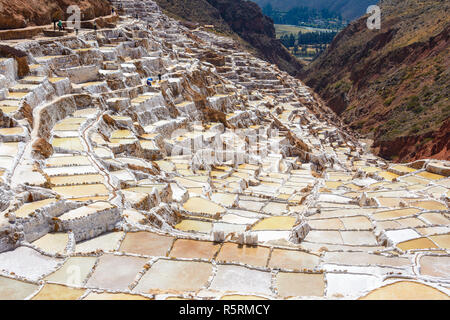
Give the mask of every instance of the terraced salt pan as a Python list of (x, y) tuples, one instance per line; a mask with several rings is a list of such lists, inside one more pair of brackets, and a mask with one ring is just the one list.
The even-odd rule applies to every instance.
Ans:
[(112, 207), (114, 206), (107, 202), (98, 202), (85, 206), (84, 206), (67, 212), (60, 217), (61, 222), (62, 221), (67, 220), (76, 219), (90, 215), (95, 213), (114, 208)]
[(419, 261), (420, 265), (420, 273), (427, 276), (438, 277), (446, 279), (450, 278), (450, 257), (442, 256), (422, 256)]
[(84, 148), (81, 142), (81, 139), (77, 137), (72, 137), (74, 138), (68, 137), (70, 138), (53, 138), (52, 141), (52, 146), (55, 148), (59, 148), (71, 151), (82, 151), (85, 149)]
[(270, 290), (271, 282), (271, 274), (268, 272), (254, 270), (239, 266), (229, 265), (217, 265), (217, 272), (209, 288), (209, 289), (224, 292), (237, 292), (244, 295), (245, 293), (252, 294), (273, 295), (272, 291)]
[(405, 181), (410, 183), (424, 185), (428, 185), (430, 182), (431, 181), (417, 176), (415, 175), (411, 175), (413, 176), (401, 177), (402, 182), (403, 181)]
[(361, 300), (449, 300), (450, 297), (441, 291), (436, 289), (432, 287), (421, 283), (410, 281), (401, 281), (386, 285), (380, 288), (374, 290), (368, 294), (361, 298)]
[(110, 193), (104, 184), (90, 184), (92, 185), (74, 186), (69, 186), (53, 187), (52, 190), (66, 198), (77, 198), (94, 196), (103, 195), (107, 195)]
[(250, 300), (267, 300), (269, 299), (260, 296), (250, 295), (225, 295), (221, 297), (220, 300), (241, 300), (245, 301)]
[[(237, 209), (228, 209), (226, 213), (231, 214), (247, 218), (253, 218), (258, 219), (269, 216), (267, 215), (256, 212), (243, 210)], [(225, 217), (226, 215), (222, 216)]]
[(97, 259), (96, 257), (70, 257), (64, 264), (63, 266), (56, 271), (45, 278), (46, 281), (72, 286), (82, 286), (93, 268)]
[(155, 161), (155, 162), (160, 168), (162, 170), (169, 173), (175, 171), (175, 166), (172, 162), (168, 161), (161, 160), (159, 161)]
[(397, 247), (402, 250), (405, 251), (409, 250), (428, 249), (438, 248), (438, 247), (434, 242), (429, 239), (425, 237), (421, 237), (416, 239), (404, 241), (397, 244)]
[(240, 200), (239, 203), (239, 207), (245, 210), (247, 210), (257, 212), (261, 211), (262, 207), (265, 205), (264, 202), (263, 202)]
[(138, 273), (143, 270), (143, 268), (147, 261), (147, 259), (138, 257), (126, 256), (117, 256), (109, 254), (105, 254), (99, 258), (98, 263), (93, 274), (92, 274), (87, 283), (88, 287), (100, 288), (112, 290), (119, 290), (124, 291), (130, 289), (130, 285), (134, 282)]
[(291, 232), (292, 231), (278, 231), (266, 230), (263, 230), (259, 231), (253, 231), (253, 233), (257, 234), (258, 238), (258, 241), (262, 243), (267, 242), (267, 243), (272, 242), (276, 242), (280, 241), (284, 243), (289, 240)]
[(237, 224), (225, 223), (218, 221), (220, 222), (215, 222), (213, 226), (213, 231), (223, 231), (225, 235), (227, 235), (231, 233), (236, 233), (234, 234), (245, 232), (248, 226), (249, 225), (243, 224)]
[[(434, 180), (427, 176), (414, 175), (409, 177), (398, 177), (399, 182), (389, 181), (397, 174), (411, 173), (412, 169), (404, 168), (398, 165), (393, 165), (364, 152), (358, 146), (349, 148), (350, 143), (335, 138), (336, 128), (313, 117), (308, 110), (292, 100), (296, 93), (311, 102), (310, 94), (299, 84), (292, 82), (288, 76), (285, 81), (289, 82), (283, 86), (279, 85), (278, 80), (263, 80), (258, 78), (273, 78), (278, 71), (272, 70), (271, 66), (260, 61), (247, 54), (238, 53), (231, 49), (220, 49), (227, 57), (227, 68), (236, 63), (240, 76), (249, 77), (244, 83), (239, 79), (232, 79), (232, 82), (244, 84), (256, 88), (249, 97), (251, 110), (244, 112), (235, 109), (246, 108), (239, 95), (223, 99), (230, 94), (221, 94), (225, 91), (236, 91), (233, 84), (215, 86), (211, 81), (215, 81), (215, 76), (208, 80), (208, 92), (216, 87), (218, 92), (211, 93), (216, 101), (219, 96), (224, 101), (233, 102), (229, 106), (214, 104), (215, 107), (220, 107), (224, 114), (233, 115), (232, 121), (244, 121), (236, 124), (240, 127), (249, 127), (254, 130), (262, 129), (264, 137), (269, 129), (268, 123), (255, 120), (266, 116), (258, 113), (257, 118), (251, 113), (257, 109), (263, 113), (272, 111), (264, 104), (268, 103), (284, 109), (277, 118), (312, 149), (311, 155), (326, 152), (328, 156), (337, 157), (346, 167), (342, 171), (330, 170), (329, 163), (325, 163), (326, 170), (320, 179), (313, 176), (311, 163), (303, 164), (295, 157), (268, 157), (262, 161), (262, 165), (240, 165), (236, 173), (233, 166), (212, 167), (212, 171), (206, 170), (197, 170), (189, 157), (167, 157), (159, 162), (162, 170), (167, 171), (169, 175), (155, 173), (154, 179), (148, 179), (140, 169), (129, 175), (131, 162), (135, 165), (150, 168), (150, 161), (136, 160), (143, 148), (146, 157), (151, 154), (164, 156), (166, 150), (156, 153), (160, 142), (169, 143), (191, 142), (201, 136), (209, 141), (213, 141), (213, 136), (222, 129), (222, 124), (208, 123), (193, 126), (195, 130), (202, 133), (187, 134), (171, 141), (163, 141), (155, 132), (162, 132), (166, 137), (168, 126), (176, 123), (184, 126), (185, 119), (168, 119), (164, 106), (157, 106), (155, 102), (163, 104), (163, 99), (158, 101), (153, 97), (162, 93), (142, 93), (144, 88), (140, 84), (138, 73), (126, 73), (138, 71), (142, 75), (141, 65), (142, 61), (134, 59), (134, 55), (146, 55), (141, 46), (139, 54), (135, 52), (129, 57), (125, 57), (127, 63), (123, 64), (114, 60), (103, 63), (105, 69), (119, 69), (100, 72), (106, 76), (119, 75), (124, 71), (126, 90), (120, 89), (104, 97), (132, 95), (129, 97), (134, 99), (132, 108), (126, 111), (128, 115), (111, 115), (115, 121), (110, 127), (106, 122), (101, 122), (88, 133), (92, 142), (98, 145), (104, 144), (104, 147), (94, 149), (96, 154), (105, 160), (106, 172), (84, 172), (70, 173), (74, 165), (91, 167), (88, 159), (77, 159), (76, 151), (60, 163), (52, 156), (46, 169), (58, 169), (50, 174), (50, 182), (54, 182), (56, 188), (61, 187), (65, 184), (80, 184), (68, 189), (56, 189), (79, 201), (86, 200), (113, 199), (115, 204), (119, 205), (120, 197), (113, 198), (115, 195), (109, 187), (103, 186), (105, 195), (96, 196), (91, 189), (88, 194), (79, 196), (81, 191), (91, 187), (85, 183), (102, 184), (103, 180), (96, 180), (108, 176), (105, 182), (118, 183), (117, 179), (110, 179), (115, 175), (124, 180), (133, 180), (133, 184), (121, 182), (120, 188), (125, 198), (125, 205), (138, 205), (140, 200), (147, 201), (154, 185), (160, 193), (165, 190), (165, 184), (156, 181), (171, 181), (174, 200), (160, 199), (164, 202), (177, 202), (181, 206), (188, 198), (213, 197), (209, 201), (223, 208), (223, 212), (219, 214), (217, 221), (211, 218), (214, 214), (204, 214), (192, 212), (193, 218), (186, 212), (181, 212), (185, 220), (175, 226), (182, 230), (201, 230), (190, 233), (178, 231), (175, 234), (182, 234), (191, 239), (182, 239), (167, 235), (158, 235), (142, 232), (110, 233), (76, 245), (75, 251), (84, 250), (91, 253), (93, 260), (83, 267), (83, 272), (89, 270), (92, 262), (96, 259), (91, 251), (97, 251), (96, 256), (102, 253), (96, 250), (121, 251), (109, 261), (99, 262), (104, 265), (94, 275), (95, 292), (90, 292), (86, 298), (132, 298), (130, 294), (120, 293), (116, 294), (101, 292), (102, 288), (118, 288), (123, 291), (131, 288), (129, 284), (138, 282), (140, 276), (158, 268), (161, 275), (169, 268), (173, 277), (169, 279), (162, 279), (159, 275), (147, 279), (150, 286), (144, 290), (154, 290), (150, 287), (161, 286), (165, 289), (180, 285), (177, 281), (178, 273), (184, 268), (176, 267), (184, 263), (178, 263), (177, 258), (198, 259), (225, 261), (239, 260), (238, 262), (281, 269), (281, 272), (266, 272), (235, 266), (227, 266), (219, 263), (218, 274), (209, 279), (213, 282), (210, 288), (203, 288), (203, 281), (194, 284), (195, 290), (205, 289), (194, 294), (195, 298), (209, 298), (210, 295), (235, 298), (249, 296), (268, 296), (280, 298), (299, 296), (323, 297), (325, 289), (323, 275), (306, 273), (303, 269), (315, 269), (315, 273), (324, 268), (327, 274), (338, 274), (338, 270), (347, 270), (360, 276), (364, 273), (369, 276), (378, 275), (383, 278), (392, 271), (399, 272), (403, 276), (416, 278), (422, 276), (413, 274), (412, 266), (420, 259), (413, 259), (414, 252), (405, 253), (395, 250), (387, 252), (385, 247), (377, 243), (376, 235), (385, 235), (387, 231), (400, 231), (410, 229), (416, 232), (415, 238), (398, 243), (398, 246), (407, 245), (413, 248), (424, 238), (435, 247), (423, 249), (419, 254), (440, 255), (435, 261), (428, 261), (423, 265), (437, 264), (439, 258), (446, 256), (444, 248), (448, 248), (449, 240), (448, 216), (444, 216), (447, 210), (444, 201), (435, 201), (445, 206), (444, 210), (433, 209), (427, 213), (428, 209), (417, 206), (415, 213), (400, 214), (389, 208), (395, 208), (406, 211), (405, 204), (411, 206), (411, 202), (432, 200), (428, 196), (432, 194), (435, 199), (440, 199), (446, 179)], [(223, 230), (227, 236), (231, 232), (237, 233), (247, 231), (258, 236), (259, 247), (246, 249), (230, 243), (218, 244), (206, 241), (193, 240), (196, 234), (204, 238), (210, 237), (211, 230), (218, 231)], [(81, 125), (89, 117), (94, 117), (99, 113), (104, 111), (104, 106), (96, 107), (87, 112), (79, 111), (57, 124), (56, 128), (64, 131), (53, 130), (55, 138), (63, 138), (78, 137)], [(171, 72), (176, 72), (176, 78), (169, 81), (172, 91), (174, 103), (192, 99), (189, 92), (184, 91), (182, 77), (186, 68), (191, 69), (195, 67), (188, 58), (182, 58), (183, 63), (177, 64), (162, 57), (161, 63)], [(148, 54), (157, 57), (159, 42), (166, 41), (171, 45), (173, 34), (180, 42), (180, 34), (178, 28), (169, 19), (160, 25), (162, 29), (153, 35), (157, 41), (152, 45), (156, 51)], [(291, 244), (292, 230), (296, 218), (307, 220), (312, 228), (306, 240), (297, 245)], [(349, 291), (331, 292), (332, 298), (355, 297), (367, 293), (356, 283), (361, 279), (345, 281), (352, 275), (343, 275), (342, 283), (350, 286)], [(133, 230), (142, 229), (141, 223), (149, 223), (146, 212), (129, 209), (122, 212), (123, 223), (133, 223)], [(60, 286), (45, 286), (40, 296), (54, 297), (57, 292), (63, 297), (80, 298), (71, 288)], [(350, 204), (350, 199), (359, 199), (364, 191), (371, 197), (375, 197), (379, 202), (375, 205), (363, 209), (356, 203)], [(98, 93), (107, 89), (105, 81), (76, 85), (76, 91), (85, 86), (85, 90)], [(370, 167), (369, 172), (389, 179), (378, 182), (372, 178), (355, 178), (356, 169)], [(114, 45), (118, 45), (117, 53), (129, 46), (133, 46), (134, 39), (120, 45), (121, 37), (117, 38), (114, 31), (108, 30), (105, 35), (112, 32)], [(154, 256), (159, 257), (169, 256), (173, 260), (167, 260), (170, 268), (158, 267), (158, 262), (152, 265)], [(67, 270), (61, 269), (58, 280), (58, 284), (66, 284), (67, 275), (63, 275), (71, 266), (73, 257), (66, 262)], [(221, 47), (223, 41), (213, 35), (207, 35), (208, 41), (212, 48)], [(59, 63), (67, 60), (67, 56), (42, 58), (48, 62)], [(264, 245), (289, 247), (293, 250), (273, 248), (269, 258)], [(322, 195), (336, 197), (340, 197), (346, 201), (331, 202), (324, 200)], [(193, 274), (188, 281), (196, 277), (193, 260), (185, 263)], [(128, 261), (131, 255), (145, 255), (144, 261)], [(290, 147), (283, 131), (282, 138), (277, 140), (271, 138), (271, 142), (277, 141)], [(99, 132), (108, 136), (112, 133), (113, 143), (107, 144)], [(319, 181), (319, 195), (311, 193), (312, 185)], [(4, 161), (8, 164), (12, 163), (17, 152), (16, 147), (14, 152), (9, 152), (10, 158)], [(143, 133), (140, 126), (144, 127), (146, 134), (138, 137), (144, 142), (140, 145), (134, 134)], [(237, 193), (239, 193), (239, 208), (244, 210), (233, 209)], [(196, 44), (194, 40), (184, 41), (185, 49)], [(152, 20), (159, 21), (161, 17), (151, 9)], [(266, 219), (280, 213), (289, 214), (293, 216), (277, 216), (281, 219)], [(28, 79), (26, 83), (34, 84), (44, 79)], [(298, 250), (298, 249), (321, 253), (322, 257)], [(115, 154), (122, 152), (120, 158), (115, 158), (109, 147), (113, 147)], [(186, 50), (175, 43), (174, 48), (181, 53)], [(230, 267), (235, 273), (224, 273), (223, 267)], [(181, 186), (176, 188), (172, 179), (174, 175)], [(193, 48), (194, 55), (203, 53), (201, 49)], [(182, 298), (182, 292), (173, 293), (174, 298)], [(83, 62), (72, 55), (73, 63)], [(19, 100), (6, 100), (15, 102), (11, 106), (16, 108)], [(119, 223), (115, 227), (120, 229), (128, 225)], [(193, 31), (202, 38), (207, 37), (201, 32)], [(97, 46), (96, 40), (91, 40), (88, 45)], [(113, 274), (107, 279), (107, 270), (113, 270)], [(90, 50), (81, 49), (76, 52), (84, 54)], [(108, 60), (113, 60), (114, 56), (106, 52)], [(292, 170), (291, 165), (303, 168), (299, 170)], [(163, 120), (148, 126), (149, 123), (163, 118)], [(198, 211), (205, 211), (205, 206), (199, 206)], [(209, 267), (215, 268), (216, 262), (212, 265), (202, 262)], [(128, 23), (125, 19), (122, 26), (126, 29)], [(368, 254), (375, 251), (382, 251), (382, 254)], [(82, 273), (80, 283), (85, 279), (85, 273)], [(436, 278), (435, 282), (443, 282), (443, 278)], [(45, 70), (41, 67), (38, 74), (43, 74)], [(414, 268), (415, 273), (425, 270)], [(281, 98), (289, 102), (280, 104)], [(176, 203), (169, 203), (176, 210)], [(108, 83), (116, 87), (122, 84)], [(225, 136), (228, 140), (231, 136), (227, 132)], [(23, 165), (21, 165), (20, 170), (27, 171)], [(154, 112), (146, 107), (155, 107)], [(298, 270), (294, 273), (289, 273), (288, 270)], [(240, 292), (242, 287), (249, 292)], [(79, 154), (83, 154), (91, 150), (84, 150)], [(139, 113), (134, 115), (133, 107)], [(158, 91), (159, 86), (150, 90)], [(195, 109), (194, 103), (190, 102), (191, 107)], [(98, 224), (92, 228), (102, 228)], [(329, 281), (333, 290), (333, 280)], [(132, 28), (139, 27), (135, 22)], [(283, 223), (282, 219), (292, 220)], [(288, 85), (296, 88), (289, 90)], [(127, 171), (114, 171), (121, 170), (127, 167)], [(254, 195), (268, 196), (259, 198)], [(417, 194), (421, 199), (412, 197)], [(255, 230), (246, 230), (253, 226)], [(245, 179), (250, 181), (241, 181), (241, 177)], [(98, 102), (95, 96), (92, 101)], [(144, 9), (146, 4), (140, 3)], [(262, 230), (257, 229), (263, 224)], [(214, 292), (218, 287), (220, 292)], [(167, 31), (165, 25), (170, 26)], [(116, 215), (120, 219), (120, 212)], [(233, 282), (238, 279), (237, 285)], [(6, 218), (0, 217), (4, 222)], [(5, 104), (0, 100), (0, 105)], [(253, 127), (254, 122), (259, 122)], [(212, 189), (212, 194), (207, 190)], [(355, 287), (357, 292), (352, 292)], [(233, 176), (227, 177), (233, 172)], [(412, 179), (412, 183), (406, 179)], [(45, 239), (53, 235), (47, 235)], [(302, 214), (307, 215), (306, 219)], [(348, 169), (353, 171), (343, 171)]]
[(193, 197), (188, 200), (183, 206), (184, 209), (190, 212), (203, 215), (209, 216), (216, 219), (222, 214), (226, 212), (224, 208), (209, 200), (203, 198), (197, 197)]
[(85, 300), (149, 300), (151, 299), (142, 296), (133, 294), (115, 293), (101, 292), (103, 293), (91, 292), (87, 295), (87, 296), (82, 299)]
[(270, 202), (269, 202), (263, 207), (262, 212), (264, 213), (274, 215), (280, 215), (285, 212), (286, 212), (288, 208), (286, 203)]
[(56, 284), (52, 284), (46, 283), (43, 288), (39, 291), (40, 292), (31, 299), (34, 300), (76, 300), (80, 298), (84, 294), (86, 290), (84, 289), (71, 288), (66, 286)]
[(448, 210), (448, 208), (443, 204), (439, 202), (430, 200), (431, 201), (421, 201), (411, 202), (410, 205), (411, 206), (417, 207), (429, 210)]
[(134, 134), (131, 131), (127, 130), (117, 130), (112, 132), (110, 138), (113, 139), (119, 139), (134, 138)]
[(345, 229), (344, 225), (340, 219), (317, 219), (313, 220), (309, 220), (308, 223), (312, 229), (316, 229), (321, 230), (319, 229), (328, 230), (341, 230)]
[[(18, 110), (18, 107), (16, 106), (10, 106), (0, 105), (0, 110), (5, 114), (9, 114), (13, 113)], [(4, 102), (4, 100), (2, 101), (0, 101), (0, 104)]]
[(378, 243), (377, 240), (372, 232), (368, 231), (341, 231), (340, 234), (343, 240), (343, 244), (348, 245), (354, 246), (363, 245), (375, 246), (379, 244)]
[(126, 170), (121, 170), (117, 171), (111, 172), (111, 175), (115, 177), (120, 180), (125, 181), (135, 181), (135, 177), (130, 173)]
[(52, 203), (56, 202), (56, 199), (52, 198), (48, 199), (46, 199), (38, 201), (27, 203), (23, 205), (14, 212), (17, 218), (25, 218), (27, 217), (36, 210), (44, 207)]
[(444, 234), (442, 235), (434, 235), (429, 237), (433, 242), (437, 244), (440, 248), (445, 249), (450, 249), (450, 234)]
[(378, 220), (384, 220), (398, 218), (402, 217), (415, 215), (421, 211), (420, 209), (412, 208), (408, 208), (406, 209), (401, 209), (385, 211), (382, 211), (375, 213), (372, 215), (373, 219)]
[(86, 175), (64, 176), (55, 176), (50, 178), (50, 183), (56, 186), (71, 185), (92, 184), (102, 184), (105, 180), (103, 176), (99, 174), (90, 174)]
[(36, 281), (42, 278), (42, 277), (56, 269), (57, 265), (62, 262), (62, 259), (52, 258), (45, 256), (30, 248), (21, 246), (11, 251), (5, 252), (0, 254), (0, 270), (10, 273), (12, 272), (16, 275), (32, 281)]
[(235, 194), (217, 193), (212, 193), (211, 198), (211, 200), (225, 207), (231, 207), (234, 203), (236, 199), (236, 195)]
[(44, 251), (51, 254), (63, 254), (65, 251), (69, 241), (69, 235), (65, 233), (57, 233), (53, 234), (47, 234), (32, 243), (34, 245), (38, 247)]
[(284, 217), (279, 216), (281, 217), (274, 217), (266, 218), (260, 221), (254, 226), (253, 226), (252, 230), (258, 231), (261, 230), (291, 230), (294, 225), (296, 221), (296, 218), (292, 217)]
[(276, 277), (276, 286), (278, 291), (278, 295), (284, 297), (303, 296), (318, 297), (322, 297), (324, 294), (325, 283), (324, 282), (324, 274), (314, 274), (292, 273), (279, 272)]
[(179, 177), (175, 177), (174, 180), (181, 186), (185, 188), (201, 188), (205, 186), (206, 187), (207, 185), (208, 184), (204, 182), (200, 182), (189, 179)]
[(0, 156), (0, 168), (3, 168), (9, 171), (11, 170), (14, 162), (14, 158), (12, 157), (8, 157)]
[(450, 220), (445, 217), (442, 213), (429, 212), (421, 215), (420, 214), (420, 219), (421, 219), (433, 225), (450, 225)]
[(409, 240), (420, 237), (420, 236), (414, 229), (408, 228), (406, 229), (398, 230), (386, 231), (386, 235), (389, 239), (395, 243), (403, 242), (404, 241)]
[(186, 239), (177, 239), (174, 243), (172, 248), (170, 252), (170, 257), (178, 258), (193, 259), (204, 259), (211, 260), (216, 254), (220, 247), (220, 245), (212, 242), (206, 241), (198, 241)]
[(435, 186), (437, 187), (427, 188), (425, 192), (435, 197), (435, 198), (439, 198), (443, 195), (448, 194), (448, 189), (440, 186)]
[(323, 243), (338, 244), (343, 244), (343, 241), (340, 232), (336, 231), (319, 231), (313, 230), (308, 233), (308, 234), (304, 240), (304, 241), (311, 242)]
[(318, 200), (318, 201), (323, 202), (337, 203), (344, 204), (350, 203), (350, 202), (352, 199), (336, 195), (330, 194), (320, 194)]
[(54, 140), (55, 139), (62, 139), (78, 137), (79, 134), (78, 131), (74, 130), (72, 131), (66, 130), (68, 131), (58, 131), (54, 130), (53, 133)]
[(96, 156), (100, 157), (98, 158), (107, 159), (112, 158), (112, 152), (108, 149), (100, 147), (96, 148), (94, 148), (94, 153), (95, 151)]
[(398, 190), (396, 191), (390, 191), (372, 192), (368, 192), (367, 195), (371, 197), (390, 197), (409, 198), (414, 198), (418, 197), (410, 192), (411, 191), (405, 190)]
[(400, 173), (404, 174), (408, 174), (416, 171), (416, 169), (407, 166), (401, 165), (395, 165), (397, 166), (393, 166), (392, 169)]
[(212, 223), (203, 221), (184, 219), (186, 220), (183, 220), (174, 227), (177, 229), (183, 231), (191, 232), (195, 232), (210, 233), (213, 227)]
[[(80, 109), (74, 112), (72, 116), (75, 118), (83, 118), (87, 117), (88, 118), (92, 117), (98, 113), (98, 109), (94, 108), (87, 108), (83, 109)], [(81, 121), (80, 123), (82, 123)]]
[(417, 230), (421, 235), (426, 236), (438, 234), (445, 234), (450, 232), (450, 228), (445, 226), (446, 227), (429, 227), (417, 228)]
[(29, 92), (8, 92), (7, 97), (8, 99), (15, 100), (20, 100), (25, 97), (25, 96), (29, 94)]
[(390, 257), (362, 252), (326, 252), (323, 258), (324, 263), (328, 264), (347, 265), (365, 266), (366, 265), (377, 265), (397, 267), (404, 267), (408, 266), (412, 263), (408, 258), (394, 257)]
[(377, 200), (381, 207), (386, 207), (397, 208), (401, 207), (400, 203), (409, 201), (412, 199), (404, 198), (386, 197), (378, 197)]
[(71, 155), (70, 156), (58, 154), (59, 155), (54, 155), (48, 159), (46, 161), (46, 166), (49, 167), (55, 167), (76, 166), (90, 166), (91, 164), (88, 157), (87, 156), (83, 156)]
[(336, 298), (351, 297), (355, 298), (359, 296), (365, 292), (372, 290), (380, 286), (381, 280), (377, 277), (369, 275), (350, 274), (332, 273), (326, 273), (327, 291), (326, 293), (328, 298)]
[(400, 177), (400, 176), (394, 173), (386, 171), (381, 171), (383, 172), (377, 172), (378, 176), (382, 177), (383, 178), (386, 180), (391, 181)]
[(21, 127), (12, 127), (10, 128), (0, 128), (0, 135), (6, 136), (13, 135), (20, 135), (24, 133), (24, 129)]
[(147, 232), (141, 231), (143, 232), (131, 232), (127, 233), (120, 247), (119, 251), (124, 252), (143, 255), (152, 256), (166, 256), (173, 243), (173, 238), (169, 236), (160, 235), (153, 233)]
[(64, 121), (64, 122), (57, 123), (53, 128), (54, 131), (73, 131), (77, 132), (79, 129), (81, 125), (81, 123), (73, 122), (68, 122)]
[(216, 259), (219, 262), (237, 262), (245, 264), (254, 266), (265, 267), (267, 263), (269, 257), (270, 249), (263, 247), (255, 247), (243, 246), (232, 243), (225, 243), (222, 247)]
[(110, 143), (108, 144), (111, 148), (112, 147), (119, 145), (128, 145), (136, 143), (138, 140), (135, 138), (129, 138), (131, 139), (123, 138), (112, 138), (111, 140), (110, 138)]
[(220, 221), (221, 221), (234, 224), (246, 224), (250, 225), (253, 224), (259, 220), (260, 219), (254, 218), (247, 218), (239, 215), (231, 214), (225, 214)]
[(416, 174), (416, 175), (424, 178), (430, 180), (440, 180), (445, 178), (445, 176), (440, 175), (425, 171), (421, 172)]
[(77, 243), (75, 249), (75, 253), (86, 253), (95, 252), (99, 250), (106, 252), (115, 250), (119, 247), (120, 242), (124, 235), (124, 232), (121, 231), (117, 232), (112, 232), (101, 235), (92, 239)]
[(28, 297), (38, 290), (39, 286), (35, 284), (28, 283), (10, 278), (0, 276), (0, 300), (22, 300)]
[(299, 270), (308, 269), (312, 270), (316, 268), (320, 262), (320, 258), (318, 256), (304, 252), (291, 250), (274, 249), (272, 252), (269, 263), (268, 262), (268, 267), (273, 268), (282, 269)]

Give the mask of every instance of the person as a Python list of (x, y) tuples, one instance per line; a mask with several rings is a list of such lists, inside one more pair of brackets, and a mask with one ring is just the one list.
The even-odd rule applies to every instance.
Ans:
[(54, 18), (52, 18), (54, 29), (52, 30), (56, 31), (56, 26), (57, 20)]
[(57, 25), (60, 32), (61, 31), (65, 28), (64, 27), (61, 20), (59, 20)]
[(114, 7), (112, 7), (111, 12), (112, 10), (112, 15), (114, 15), (115, 11)]
[(152, 85), (153, 79), (151, 78), (147, 78), (147, 85), (151, 87), (152, 87)]
[(162, 80), (162, 75), (160, 74), (158, 74), (158, 78), (161, 83)]

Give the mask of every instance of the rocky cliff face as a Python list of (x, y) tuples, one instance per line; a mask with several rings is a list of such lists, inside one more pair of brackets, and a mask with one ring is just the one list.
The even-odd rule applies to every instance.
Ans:
[(256, 49), (260, 57), (272, 63), (276, 64), (283, 70), (295, 76), (304, 66), (286, 50), (276, 38), (274, 25), (272, 20), (263, 14), (259, 6), (253, 2), (249, 1), (221, 0), (157, 0), (158, 4), (167, 12), (175, 16), (191, 22), (214, 25), (218, 31), (226, 33), (235, 33), (246, 42)]
[(71, 5), (79, 5), (83, 15), (82, 20), (89, 20), (99, 16), (107, 15), (112, 11), (108, 1), (104, 0), (34, 0), (30, 1), (20, 0), (0, 0), (0, 29), (9, 29), (22, 28), (30, 26), (50, 24), (53, 17), (64, 19), (68, 17), (66, 13), (67, 8)]
[(448, 100), (450, 91), (449, 64), (450, 59), (449, 40), (450, 23), (449, 12), (449, 3), (445, 1), (411, 1), (390, 0), (379, 3), (382, 9), (382, 30), (369, 30), (366, 25), (366, 16), (352, 23), (336, 37), (329, 49), (303, 72), (303, 78), (307, 84), (316, 90), (343, 119), (345, 123), (365, 136), (375, 140), (374, 149), (381, 156), (395, 160), (411, 160), (427, 157), (446, 159), (450, 157), (448, 132), (450, 112), (450, 104)]

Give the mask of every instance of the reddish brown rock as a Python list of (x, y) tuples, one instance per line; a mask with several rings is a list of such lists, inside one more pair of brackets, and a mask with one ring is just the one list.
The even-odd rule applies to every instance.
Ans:
[(66, 13), (67, 8), (72, 5), (78, 5), (82, 11), (82, 20), (90, 20), (96, 17), (108, 15), (111, 13), (111, 7), (107, 0), (40, 0), (36, 1), (16, 0), (0, 0), (0, 4), (3, 8), (0, 12), (0, 29), (10, 29), (23, 28), (31, 26), (45, 25), (52, 23), (52, 18), (65, 20), (71, 15)]

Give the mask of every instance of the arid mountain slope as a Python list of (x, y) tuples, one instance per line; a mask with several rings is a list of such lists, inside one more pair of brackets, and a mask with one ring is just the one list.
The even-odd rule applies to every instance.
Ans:
[(272, 63), (276, 64), (283, 70), (295, 76), (304, 66), (286, 50), (276, 38), (274, 25), (272, 20), (264, 15), (258, 5), (251, 1), (237, 0), (157, 0), (156, 2), (170, 15), (192, 22), (196, 22), (202, 24), (213, 24), (218, 31), (230, 34), (235, 33), (249, 44), (256, 49), (260, 57)]
[(302, 76), (306, 83), (317, 91), (328, 103), (331, 108), (343, 118), (344, 122), (367, 137), (375, 140), (374, 149), (379, 155), (393, 160), (404, 161), (427, 157), (442, 159), (450, 159), (450, 105), (449, 101), (450, 87), (450, 53), (449, 42), (450, 20), (450, 2), (437, 0), (419, 1), (385, 0), (380, 3), (382, 10), (382, 30), (368, 30), (364, 17), (352, 23), (337, 36), (326, 52), (303, 72)]
[(95, 17), (107, 15), (111, 12), (111, 6), (107, 0), (0, 0), (0, 29), (8, 29), (21, 28), (30, 26), (50, 24), (52, 20), (52, 16), (59, 17), (62, 19), (67, 18), (66, 10), (69, 5), (78, 5), (83, 13), (82, 20), (89, 20)]

